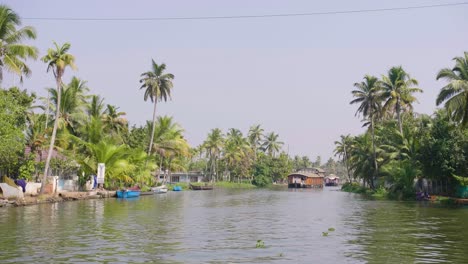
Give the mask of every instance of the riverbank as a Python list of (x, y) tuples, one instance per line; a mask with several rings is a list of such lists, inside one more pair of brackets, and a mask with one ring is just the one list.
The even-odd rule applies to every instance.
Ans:
[(108, 198), (115, 197), (115, 191), (101, 190), (103, 191), (78, 192), (63, 192), (56, 194), (47, 194), (32, 196), (25, 196), (22, 198), (0, 198), (0, 207), (16, 207), (32, 205), (48, 203), (57, 203), (61, 202), (81, 200), (96, 199)]
[[(104, 190), (100, 191), (76, 192), (63, 192), (56, 194), (47, 194), (31, 196), (26, 196), (23, 198), (4, 198), (0, 197), (0, 207), (16, 207), (40, 204), (49, 203), (57, 203), (69, 201), (84, 200), (92, 199), (113, 198), (116, 196), (116, 191), (111, 191)], [(258, 188), (257, 186), (247, 183), (220, 182), (216, 182), (214, 185), (215, 188), (232, 189), (249, 189)], [(181, 186), (183, 191), (192, 191), (189, 187), (189, 183), (178, 183), (176, 184), (167, 184), (168, 190), (172, 191), (174, 186)]]
[[(415, 194), (408, 195), (410, 194), (396, 193), (391, 193), (383, 187), (378, 188), (374, 190), (364, 187), (357, 183), (344, 183), (341, 188), (342, 191), (352, 193), (361, 194), (373, 199), (398, 200), (417, 201)], [(453, 197), (437, 195), (431, 195), (427, 201), (438, 204), (447, 205), (468, 205), (468, 199)]]

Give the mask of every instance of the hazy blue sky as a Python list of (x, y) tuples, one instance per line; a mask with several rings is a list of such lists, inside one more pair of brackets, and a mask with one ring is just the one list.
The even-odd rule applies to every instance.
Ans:
[[(357, 134), (363, 131), (359, 118), (354, 116), (356, 107), (349, 105), (353, 83), (361, 81), (365, 74), (382, 75), (392, 66), (401, 65), (419, 82), (425, 93), (418, 95), (419, 103), (415, 105), (415, 111), (430, 114), (434, 111), (436, 94), (445, 83), (435, 80), (436, 73), (442, 68), (453, 66), (452, 58), (468, 50), (468, 5), (415, 10), (295, 17), (211, 20), (141, 21), (63, 21), (23, 20), (23, 25), (33, 25), (38, 33), (38, 39), (32, 43), (38, 47), (42, 56), (54, 41), (73, 44), (70, 52), (76, 56), (77, 72), (67, 71), (65, 81), (75, 75), (87, 81), (91, 91), (106, 98), (106, 102), (118, 106), (126, 113), (131, 124), (142, 124), (152, 116), (152, 104), (144, 101), (139, 82), (140, 74), (150, 69), (151, 58), (167, 64), (167, 70), (175, 75), (173, 100), (159, 105), (158, 115), (171, 115), (186, 131), (186, 136), (192, 146), (200, 145), (211, 128), (219, 127), (225, 131), (232, 127), (241, 129), (245, 134), (251, 125), (260, 123), (266, 132), (275, 131), (285, 143), (284, 149), (292, 155), (306, 155), (313, 159), (320, 154), (323, 161), (332, 155), (335, 141), (343, 134)], [(456, 1), (404, 0), (356, 0), (301, 1), (255, 0), (218, 1), (212, 0), (184, 1), (38, 1), (3, 1), (24, 18), (43, 17), (69, 17), (122, 18), (251, 15), (337, 11), (452, 3)], [(46, 65), (37, 61), (30, 63), (33, 71), (32, 77), (24, 82), (23, 87), (45, 96), (44, 88), (54, 86), (52, 74), (46, 74)], [(13, 75), (6, 75), (4, 86), (13, 85)]]

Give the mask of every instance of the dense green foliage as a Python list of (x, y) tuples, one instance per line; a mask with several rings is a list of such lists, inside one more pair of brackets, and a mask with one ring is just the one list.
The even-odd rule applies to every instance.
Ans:
[(25, 145), (25, 139), (23, 131), (26, 129), (27, 121), (26, 117), (29, 109), (35, 97), (33, 94), (31, 95), (14, 87), (8, 90), (0, 90), (0, 171), (9, 175), (17, 175), (20, 166), (23, 161), (22, 157), (23, 157)]
[[(459, 175), (463, 178), (468, 176), (468, 131), (465, 125), (464, 114), (468, 109), (466, 102), (466, 92), (468, 88), (466, 81), (467, 52), (465, 58), (459, 57), (455, 58), (456, 65), (452, 70), (443, 68), (436, 78), (448, 79), (449, 84), (442, 88), (437, 100), (437, 105), (446, 100), (445, 109), (438, 109), (433, 116), (420, 115), (412, 111), (412, 104), (417, 101), (413, 94), (422, 90), (413, 86), (418, 84), (417, 80), (411, 78), (400, 66), (391, 68), (388, 73), (379, 80), (374, 77), (366, 76), (364, 82), (354, 85), (360, 89), (351, 92), (356, 99), (352, 100), (351, 104), (360, 103), (357, 113), (362, 113), (364, 125), (370, 125), (368, 130), (363, 134), (355, 136), (342, 136), (340, 141), (335, 142), (336, 146), (335, 153), (341, 157), (353, 179), (359, 181), (373, 189), (373, 193), (379, 196), (387, 196), (400, 199), (414, 198), (416, 191), (420, 191), (421, 187), (415, 188), (415, 182), (424, 179), (445, 185), (445, 194), (453, 195), (459, 181), (455, 180), (454, 175)], [(342, 189), (354, 192), (363, 192), (354, 185), (347, 185)]]

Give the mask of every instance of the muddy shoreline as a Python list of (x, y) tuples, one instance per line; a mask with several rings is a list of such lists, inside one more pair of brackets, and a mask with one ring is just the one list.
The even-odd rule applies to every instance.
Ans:
[(116, 196), (116, 191), (110, 191), (102, 190), (104, 191), (80, 192), (63, 192), (56, 194), (52, 194), (36, 195), (32, 196), (28, 195), (23, 198), (6, 198), (0, 197), (0, 207), (18, 207), (50, 203), (56, 203), (81, 200), (98, 199), (111, 198)]

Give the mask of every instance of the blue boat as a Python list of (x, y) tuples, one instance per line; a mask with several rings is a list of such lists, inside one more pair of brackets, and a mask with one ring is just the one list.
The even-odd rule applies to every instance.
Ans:
[(182, 187), (180, 186), (174, 186), (173, 189), (173, 191), (182, 191)]
[(117, 198), (128, 198), (139, 197), (140, 195), (140, 190), (119, 190), (115, 193), (117, 194)]

